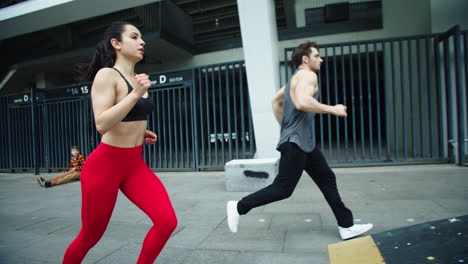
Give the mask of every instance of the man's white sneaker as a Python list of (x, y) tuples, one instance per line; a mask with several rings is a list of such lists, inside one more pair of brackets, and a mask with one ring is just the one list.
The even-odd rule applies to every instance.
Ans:
[(341, 239), (345, 240), (350, 238), (358, 236), (368, 231), (372, 228), (373, 228), (373, 224), (369, 224), (371, 223), (367, 224), (355, 224), (352, 226), (348, 228), (338, 227), (341, 238)]
[(238, 201), (230, 201), (228, 202), (227, 203), (227, 218), (228, 226), (231, 232), (236, 233), (237, 231), (240, 216), (237, 209), (237, 205)]

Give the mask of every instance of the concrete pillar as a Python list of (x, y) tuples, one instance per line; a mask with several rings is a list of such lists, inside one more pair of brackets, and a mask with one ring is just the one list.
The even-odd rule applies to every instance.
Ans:
[(272, 112), (271, 101), (276, 91), (280, 88), (278, 39), (276, 23), (274, 0), (237, 0), (242, 39), (244, 55), (246, 66), (250, 100), (253, 118), (253, 124), (255, 133), (256, 147), (256, 151), (255, 158), (265, 158), (278, 157), (279, 153), (275, 149), (280, 133), (280, 128)]
[(45, 89), (46, 87), (45, 73), (44, 72), (40, 72), (36, 74), (35, 77), (36, 88), (41, 89)]

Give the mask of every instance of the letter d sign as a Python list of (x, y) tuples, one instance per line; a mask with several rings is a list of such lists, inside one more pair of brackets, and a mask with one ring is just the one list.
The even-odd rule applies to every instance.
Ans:
[(161, 84), (166, 82), (166, 76), (165, 75), (161, 75), (160, 78), (160, 82), (159, 83)]

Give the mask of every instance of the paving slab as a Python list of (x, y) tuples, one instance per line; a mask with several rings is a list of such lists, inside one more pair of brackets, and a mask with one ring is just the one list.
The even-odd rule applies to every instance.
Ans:
[[(285, 263), (292, 264), (329, 263), (327, 245), (340, 242), (335, 217), (319, 190), (307, 174), (303, 175), (291, 198), (253, 209), (240, 219), (239, 232), (234, 234), (229, 232), (226, 221), (226, 201), (240, 199), (249, 192), (226, 192), (224, 188), (224, 173), (220, 171), (198, 172), (156, 172), (166, 187), (178, 217), (178, 226), (155, 263), (160, 264), (279, 264)], [(373, 234), (416, 224), (468, 214), (468, 168), (442, 164), (432, 165), (349, 168), (334, 168), (343, 202), (352, 210), (355, 223), (372, 222), (375, 227), (368, 233)], [(0, 173), (0, 263), (18, 263), (39, 264), (60, 263), (67, 247), (76, 236), (81, 228), (81, 194), (79, 181), (48, 189), (39, 187), (31, 173)], [(152, 227), (152, 221), (120, 192), (109, 226), (102, 239), (88, 254), (83, 263), (135, 263), (147, 231)], [(49, 177), (56, 173), (49, 173), (42, 176)]]

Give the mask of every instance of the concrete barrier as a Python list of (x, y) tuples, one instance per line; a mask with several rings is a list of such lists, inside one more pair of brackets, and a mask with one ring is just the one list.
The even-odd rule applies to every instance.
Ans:
[(225, 164), (225, 187), (227, 191), (240, 192), (251, 192), (256, 191), (271, 184), (278, 173), (279, 158), (270, 158), (266, 159), (245, 159), (233, 160)]

